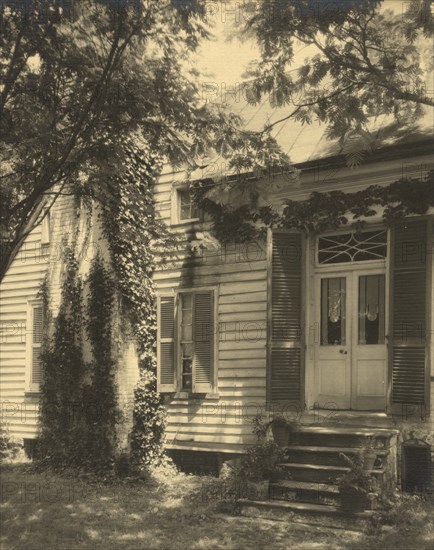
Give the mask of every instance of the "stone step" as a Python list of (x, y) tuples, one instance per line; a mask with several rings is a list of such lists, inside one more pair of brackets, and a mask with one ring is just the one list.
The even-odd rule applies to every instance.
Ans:
[[(337, 483), (339, 477), (350, 470), (350, 467), (315, 464), (311, 464), (286, 462), (281, 464), (284, 470), (280, 477), (283, 480), (305, 481), (315, 483), (317, 482), (331, 484)], [(377, 470), (370, 470), (369, 473), (375, 477), (381, 484), (384, 474), (384, 469), (379, 469)]]
[[(297, 446), (289, 446), (285, 449), (288, 462), (336, 466), (346, 466), (347, 464), (344, 457), (341, 456), (342, 453), (350, 457), (360, 451), (360, 448), (350, 447), (313, 446)], [(385, 449), (374, 449), (377, 455), (377, 459), (373, 468), (381, 468), (389, 451)]]
[(286, 462), (281, 464), (284, 469), (283, 478), (286, 474), (290, 480), (315, 483), (315, 482), (332, 484), (337, 481), (339, 477), (351, 469), (347, 467), (311, 464), (297, 463)]
[(292, 502), (279, 501), (275, 500), (261, 501), (254, 501), (242, 499), (238, 501), (240, 507), (241, 515), (251, 517), (259, 517), (276, 520), (296, 522), (351, 529), (352, 530), (361, 529), (365, 526), (366, 522), (372, 515), (373, 511), (367, 511), (348, 514), (343, 512), (339, 506), (326, 505), (310, 503)]
[(379, 428), (345, 427), (304, 426), (300, 425), (290, 433), (289, 446), (312, 446), (335, 447), (358, 448), (363, 448), (374, 439), (374, 445), (376, 449), (389, 449), (391, 438), (398, 433), (396, 430)]
[(270, 483), (269, 495), (271, 499), (288, 501), (340, 506), (340, 501), (339, 490), (337, 485), (297, 481), (286, 480)]

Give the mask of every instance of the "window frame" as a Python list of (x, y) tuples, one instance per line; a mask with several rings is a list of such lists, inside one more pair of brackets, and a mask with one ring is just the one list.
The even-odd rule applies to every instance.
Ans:
[(51, 221), (50, 210), (44, 212), (43, 216), (44, 216), (41, 222), (41, 241), (40, 239), (42, 249), (48, 248), (50, 246), (51, 236)]
[(320, 263), (319, 258), (319, 244), (320, 238), (326, 237), (332, 237), (335, 235), (340, 235), (357, 232), (355, 229), (349, 226), (333, 230), (324, 231), (315, 236), (314, 249), (314, 267), (324, 269), (328, 268), (332, 270), (338, 268), (335, 266), (348, 266), (349, 269), (352, 266), (360, 266), (369, 265), (377, 263), (381, 263), (385, 265), (389, 260), (390, 254), (390, 229), (381, 224), (376, 223), (372, 225), (368, 224), (360, 231), (363, 232), (386, 231), (386, 256), (382, 258), (373, 258), (369, 260), (360, 260), (343, 262), (329, 263)]
[(185, 184), (173, 185), (172, 189), (171, 206), (171, 225), (182, 225), (201, 222), (203, 221), (203, 216), (201, 211), (198, 212), (199, 215), (196, 217), (181, 219), (181, 194), (186, 191), (190, 191), (189, 186)]
[(40, 299), (35, 299), (27, 302), (26, 336), (26, 361), (25, 374), (26, 372), (25, 381), (25, 391), (31, 393), (40, 393), (40, 383), (36, 383), (32, 382), (33, 370), (33, 349), (41, 349), (43, 336), (40, 343), (33, 343), (34, 317), (34, 310), (40, 306), (42, 309), (42, 330), (43, 332), (45, 323), (44, 314), (43, 301)]
[[(164, 393), (175, 393), (175, 397), (187, 398), (193, 395), (205, 395), (206, 398), (213, 398), (218, 397), (218, 296), (218, 287), (214, 286), (202, 286), (204, 287), (186, 288), (180, 288), (166, 292), (162, 291), (158, 292), (158, 316), (157, 320), (159, 326), (160, 320), (160, 308), (161, 298), (174, 295), (174, 344), (175, 348), (174, 359), (175, 385), (176, 389), (175, 392), (161, 392)], [(213, 305), (212, 313), (214, 328), (212, 338), (213, 347), (212, 358), (211, 391), (205, 394), (201, 394), (194, 391), (195, 382), (194, 379), (194, 368), (192, 376), (192, 389), (183, 389), (182, 385), (183, 379), (181, 355), (181, 327), (180, 308), (181, 294), (197, 294), (202, 292), (208, 292), (212, 295)], [(157, 339), (157, 348), (159, 352), (161, 338), (158, 330)], [(194, 328), (194, 297), (192, 303), (192, 324)], [(161, 369), (158, 355), (157, 358), (157, 370)], [(193, 346), (195, 342), (195, 336), (193, 333)]]

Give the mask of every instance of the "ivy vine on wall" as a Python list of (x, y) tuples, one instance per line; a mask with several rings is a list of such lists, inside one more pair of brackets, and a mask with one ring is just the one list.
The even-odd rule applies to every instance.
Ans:
[(153, 153), (146, 143), (128, 139), (125, 143), (128, 161), (116, 187), (118, 193), (110, 197), (107, 203), (102, 206), (102, 218), (105, 235), (108, 241), (116, 283), (121, 298), (122, 314), (130, 319), (136, 338), (139, 355), (140, 380), (135, 390), (135, 400), (131, 444), (133, 462), (144, 465), (157, 461), (163, 456), (163, 445), (166, 420), (161, 398), (157, 391), (156, 374), (156, 306), (155, 291), (152, 277), (155, 266), (156, 257), (175, 247), (176, 241), (156, 212), (153, 195), (154, 184), (162, 166), (161, 158)]
[[(40, 407), (41, 433), (39, 439), (39, 463), (56, 467), (77, 466), (86, 460), (86, 421), (83, 408), (83, 382), (86, 377), (87, 366), (84, 361), (82, 344), (83, 310), (82, 281), (78, 274), (78, 264), (74, 255), (70, 248), (64, 252), (65, 270), (65, 277), (62, 288), (60, 309), (54, 322), (53, 333), (45, 335), (41, 353), (42, 373)], [(42, 291), (46, 321), (50, 321), (49, 295), (47, 282)]]
[(302, 201), (284, 200), (282, 212), (270, 206), (259, 207), (254, 204), (245, 204), (236, 208), (226, 204), (220, 204), (208, 198), (210, 192), (218, 183), (209, 179), (190, 183), (194, 199), (198, 205), (211, 219), (215, 235), (221, 243), (233, 241), (245, 242), (264, 237), (267, 228), (274, 227), (293, 229), (316, 233), (351, 223), (362, 225), (361, 218), (376, 215), (375, 206), (384, 206), (383, 218), (386, 224), (390, 224), (393, 220), (404, 216), (421, 215), (434, 205), (434, 171), (430, 171), (426, 179), (404, 178), (384, 187), (375, 185), (354, 193), (346, 193), (340, 190), (327, 192), (313, 192), (308, 199)]
[(114, 281), (110, 271), (98, 255), (93, 262), (87, 280), (88, 296), (86, 312), (86, 327), (87, 337), (91, 346), (92, 359), (88, 368), (90, 380), (84, 385), (83, 404), (86, 414), (88, 440), (87, 445), (87, 470), (96, 469), (100, 472), (111, 472), (115, 465), (119, 452), (118, 447), (118, 430), (117, 425), (121, 419), (118, 403), (115, 377), (118, 366), (114, 356), (113, 337), (113, 322), (116, 305)]
[[(42, 367), (41, 402), (41, 433), (39, 438), (37, 455), (39, 466), (50, 466), (56, 468), (77, 468), (103, 476), (110, 475), (114, 470), (119, 451), (118, 446), (118, 424), (120, 417), (117, 402), (115, 376), (117, 365), (113, 355), (112, 346), (113, 319), (115, 306), (113, 280), (109, 270), (100, 257), (95, 258), (85, 281), (79, 274), (79, 266), (73, 251), (68, 247), (64, 253), (65, 277), (62, 286), (60, 309), (55, 320), (50, 315), (50, 296), (47, 281), (42, 290), (45, 313), (51, 327), (45, 334), (41, 356)], [(91, 360), (86, 362), (83, 351), (83, 343), (86, 338), (91, 345)]]
[[(166, 419), (165, 412), (156, 384), (156, 301), (152, 277), (157, 256), (162, 256), (176, 245), (176, 240), (156, 213), (152, 190), (162, 165), (161, 160), (144, 142), (132, 137), (124, 141), (128, 160), (121, 175), (112, 187), (114, 193), (98, 199), (100, 219), (110, 252), (110, 260), (106, 266), (100, 257), (95, 258), (85, 282), (79, 274), (79, 266), (73, 251), (67, 247), (65, 254), (65, 274), (62, 290), (60, 310), (53, 324), (52, 334), (45, 339), (42, 357), (43, 379), (41, 389), (41, 435), (39, 439), (39, 463), (59, 467), (79, 467), (92, 472), (105, 475), (114, 470), (125, 457), (118, 445), (116, 425), (121, 417), (117, 402), (115, 374), (118, 368), (116, 356), (113, 318), (114, 310), (124, 320), (129, 319), (134, 332), (139, 354), (140, 380), (136, 388), (131, 443), (132, 456), (128, 460), (139, 466), (145, 466), (162, 458)], [(90, 343), (92, 359), (86, 363), (83, 356), (84, 338)], [(44, 292), (47, 317), (49, 313), (48, 284), (44, 284)], [(87, 200), (88, 207), (92, 208), (92, 201)], [(121, 328), (129, 323), (121, 322)]]

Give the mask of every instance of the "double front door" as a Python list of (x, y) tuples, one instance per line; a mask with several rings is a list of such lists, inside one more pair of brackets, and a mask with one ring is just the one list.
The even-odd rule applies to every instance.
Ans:
[(386, 405), (387, 376), (386, 283), (385, 270), (340, 270), (317, 274), (315, 288), (316, 320), (315, 351), (315, 373), (317, 392), (317, 403), (320, 408), (365, 410), (384, 410)]

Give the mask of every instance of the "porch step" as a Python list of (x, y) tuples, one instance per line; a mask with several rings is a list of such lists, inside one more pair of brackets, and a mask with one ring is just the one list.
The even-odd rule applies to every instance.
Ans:
[(361, 529), (365, 526), (366, 522), (372, 515), (372, 511), (357, 512), (350, 514), (346, 514), (337, 506), (310, 503), (275, 501), (271, 500), (265, 501), (251, 501), (246, 499), (238, 500), (242, 516), (257, 517), (285, 521), (289, 519), (294, 522), (308, 523), (308, 524), (328, 526), (354, 530)]
[(270, 484), (270, 499), (277, 500), (281, 500), (293, 502), (301, 502), (325, 505), (340, 506), (339, 490), (337, 485), (297, 481), (285, 480)]
[(381, 428), (345, 427), (303, 426), (298, 426), (296, 430), (291, 433), (289, 446), (307, 446), (314, 447), (319, 445), (323, 447), (363, 448), (375, 437), (375, 449), (389, 449), (391, 438), (398, 433), (396, 430)]
[[(357, 447), (343, 447), (321, 446), (307, 446), (291, 445), (285, 448), (287, 458), (287, 462), (293, 463), (326, 465), (335, 466), (346, 466), (347, 464), (341, 453), (351, 457), (361, 450)], [(377, 468), (381, 467), (384, 462), (384, 458), (391, 452), (387, 449), (374, 449), (378, 457), (374, 467)]]
[(281, 464), (288, 476), (290, 480), (310, 482), (314, 484), (315, 482), (332, 484), (336, 482), (340, 476), (349, 471), (350, 467), (324, 465), (320, 464), (308, 464), (287, 462)]
[[(258, 513), (258, 505), (261, 513), (278, 510), (280, 514), (284, 510), (294, 513), (346, 514), (342, 508), (338, 485), (339, 478), (351, 470), (343, 455), (353, 456), (357, 453), (371, 446), (377, 457), (375, 463), (369, 473), (376, 478), (381, 492), (390, 484), (390, 462), (393, 458), (393, 438), (398, 434), (397, 430), (382, 428), (370, 428), (355, 426), (305, 426), (301, 425), (291, 432), (289, 444), (284, 448), (286, 457), (281, 465), (282, 471), (278, 479), (273, 479), (270, 487), (268, 500), (254, 505), (250, 501), (242, 506), (254, 513)], [(375, 502), (367, 503), (366, 506), (376, 506)]]
[(238, 502), (243, 506), (247, 506), (249, 503), (259, 507), (292, 510), (302, 512), (318, 513), (325, 514), (334, 514), (341, 513), (341, 509), (335, 506), (330, 506), (318, 504), (308, 503), (287, 502), (279, 501), (251, 501), (246, 499), (242, 499)]

